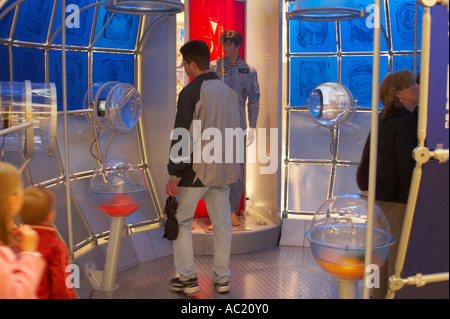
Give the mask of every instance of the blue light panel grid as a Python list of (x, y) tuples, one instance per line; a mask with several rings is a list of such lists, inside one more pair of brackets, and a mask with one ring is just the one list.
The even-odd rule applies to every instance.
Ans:
[[(358, 101), (358, 106), (371, 107), (372, 102), (372, 89), (373, 67), (373, 56), (342, 56), (341, 83), (351, 91), (354, 99)], [(388, 74), (389, 66), (389, 61), (388, 56), (380, 56), (380, 84), (384, 77)], [(382, 107), (381, 103), (379, 106)]]
[(129, 83), (134, 85), (134, 55), (128, 54), (99, 53), (98, 53), (94, 53), (93, 76), (93, 83), (102, 82), (116, 81), (125, 83)]
[[(10, 31), (12, 24), (15, 10), (11, 10), (7, 15), (0, 20), (0, 38), (8, 39), (10, 35)], [(14, 0), (8, 0), (5, 4), (0, 10), (0, 14), (6, 10), (13, 2), (14, 4)]]
[(43, 0), (37, 0), (33, 1), (26, 1), (21, 4), (16, 28), (14, 36), (15, 40), (30, 41), (36, 43), (45, 43), (47, 38), (48, 28), (52, 17), (53, 1)]
[[(69, 110), (83, 109), (83, 100), (88, 88), (88, 52), (66, 51), (66, 58), (67, 88), (67, 104)], [(49, 68), (54, 71), (50, 73), (50, 81), (56, 84), (57, 94), (58, 110), (63, 110), (62, 101), (62, 96), (61, 51), (57, 51), (51, 50), (49, 56)]]
[(9, 62), (9, 56), (8, 47), (4, 46), (0, 46), (0, 81), (10, 81)]
[[(114, 14), (111, 20), (93, 45), (94, 47), (115, 48), (134, 49), (136, 45), (136, 38), (139, 26), (140, 16), (134, 15)], [(95, 33), (95, 38), (96, 38), (113, 13), (107, 10), (103, 6), (99, 8), (98, 18)]]
[[(359, 0), (358, 2), (364, 11), (370, 15), (365, 18), (362, 18), (354, 20), (340, 22), (341, 38), (341, 48), (342, 52), (373, 52), (373, 40), (374, 12), (375, 12), (373, 0)], [(383, 4), (381, 10), (381, 24), (385, 31), (387, 30), (386, 25), (385, 5)], [(388, 45), (387, 40), (382, 34), (381, 41), (381, 51), (388, 51)]]
[[(88, 46), (93, 22), (94, 15), (95, 9), (90, 9), (81, 12), (77, 18), (74, 18), (69, 21), (70, 23), (66, 29), (66, 45), (83, 46)], [(88, 5), (97, 2), (94, 0), (66, 0), (66, 5), (70, 10), (66, 12), (66, 16), (72, 13), (76, 8), (81, 9)], [(55, 17), (55, 21), (53, 26), (52, 35), (57, 31), (61, 24), (61, 3), (62, 2), (58, 1), (58, 6)], [(53, 44), (61, 44), (61, 32), (59, 32), (54, 41)], [(77, 5), (72, 9), (70, 9), (70, 5)], [(79, 22), (79, 25), (76, 23)]]
[(326, 82), (337, 82), (337, 57), (321, 57), (291, 57), (291, 89), (290, 102), (291, 106), (302, 106), (307, 105), (307, 101), (312, 90), (319, 85)]
[(37, 83), (45, 83), (45, 74), (43, 66), (45, 65), (45, 52), (43, 49), (39, 49), (23, 47), (12, 47), (13, 57), (13, 78), (14, 82), (22, 82), (26, 80)]
[[(414, 26), (415, 8), (414, 1), (396, 0), (389, 0), (390, 8), (391, 31), (394, 51), (410, 51), (414, 50)], [(421, 49), (421, 23), (423, 12), (423, 7), (419, 5), (418, 9), (418, 49)]]

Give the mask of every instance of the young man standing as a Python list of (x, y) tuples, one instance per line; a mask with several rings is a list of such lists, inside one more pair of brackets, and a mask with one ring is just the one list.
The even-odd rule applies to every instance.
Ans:
[[(191, 221), (194, 216), (198, 201), (203, 198), (214, 227), (214, 243), (213, 284), (218, 292), (228, 292), (229, 263), (231, 242), (231, 213), (229, 201), (230, 184), (236, 183), (239, 178), (239, 164), (235, 161), (225, 161), (225, 154), (234, 150), (228, 149), (235, 146), (225, 144), (226, 129), (235, 129), (239, 126), (240, 118), (237, 98), (233, 91), (217, 77), (215, 73), (209, 71), (210, 57), (210, 49), (204, 41), (189, 41), (180, 50), (183, 57), (183, 65), (188, 76), (193, 77), (193, 81), (182, 90), (179, 96), (170, 156), (168, 167), (170, 178), (166, 186), (166, 193), (171, 196), (178, 195), (178, 205), (176, 217), (179, 225), (179, 231), (177, 239), (173, 241), (175, 265), (178, 277), (171, 280), (171, 289), (189, 294), (199, 291), (193, 248), (191, 228)], [(222, 141), (205, 141), (205, 130), (217, 132), (214, 139), (222, 135)], [(182, 132), (188, 132), (191, 138), (183, 138)], [(215, 145), (212, 149), (206, 148), (211, 142)], [(194, 153), (200, 148), (200, 154), (201, 158)], [(192, 152), (185, 152), (186, 148)]]
[[(245, 131), (247, 128), (247, 119), (246, 112), (248, 115), (248, 123), (250, 127), (247, 133), (247, 145), (252, 145), (255, 136), (254, 129), (257, 124), (257, 120), (259, 112), (260, 92), (256, 69), (240, 59), (239, 50), (242, 44), (243, 38), (241, 34), (233, 30), (229, 30), (220, 35), (219, 42), (223, 47), (225, 56), (223, 58), (216, 60), (211, 63), (211, 71), (214, 71), (219, 77), (223, 81), (235, 92), (238, 98), (240, 115), (240, 128)], [(245, 186), (243, 178), (245, 163), (241, 163), (241, 171), (239, 181), (231, 186), (230, 191), (230, 202), (232, 214), (232, 225), (235, 226), (241, 225), (238, 216), (240, 202)]]

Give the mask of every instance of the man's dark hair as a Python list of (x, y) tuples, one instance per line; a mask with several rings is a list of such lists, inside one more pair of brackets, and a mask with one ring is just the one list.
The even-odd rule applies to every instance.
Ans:
[(184, 60), (188, 63), (195, 62), (200, 70), (203, 71), (209, 69), (210, 61), (210, 51), (208, 45), (204, 41), (198, 40), (194, 40), (188, 42), (180, 48), (180, 52), (182, 55)]

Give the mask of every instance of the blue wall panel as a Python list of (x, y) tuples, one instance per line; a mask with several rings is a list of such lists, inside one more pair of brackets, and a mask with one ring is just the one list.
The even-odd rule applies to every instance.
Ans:
[(13, 72), (14, 82), (21, 82), (27, 80), (37, 83), (45, 83), (45, 65), (44, 50), (40, 49), (31, 48), (23, 47), (12, 47), (13, 57)]
[[(83, 108), (83, 100), (88, 88), (88, 56), (87, 52), (68, 51), (66, 52), (67, 88), (67, 104), (68, 110), (77, 110)], [(58, 110), (62, 112), (62, 96), (61, 51), (50, 51), (49, 57), (50, 81), (51, 82), (55, 83), (57, 90), (58, 106)]]
[[(94, 47), (114, 48), (131, 49), (135, 49), (137, 32), (139, 25), (140, 17), (136, 15), (131, 15), (115, 14), (104, 30), (100, 35), (94, 45)], [(101, 6), (99, 12), (95, 32), (95, 36), (96, 38), (112, 14)]]

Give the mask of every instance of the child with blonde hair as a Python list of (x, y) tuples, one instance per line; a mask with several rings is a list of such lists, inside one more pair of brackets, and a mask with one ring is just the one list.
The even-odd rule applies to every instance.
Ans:
[(37, 251), (38, 243), (39, 239), (37, 233), (27, 225), (22, 225), (17, 228), (12, 219), (18, 214), (22, 207), (23, 203), (23, 184), (20, 172), (16, 167), (11, 164), (4, 162), (0, 162), (0, 299), (34, 299), (37, 297), (36, 292), (41, 279), (45, 263), (41, 255)]
[(37, 293), (39, 299), (72, 299), (76, 298), (74, 289), (66, 283), (66, 278), (70, 274), (66, 272), (66, 268), (69, 263), (69, 253), (67, 248), (63, 241), (56, 235), (56, 229), (51, 225), (55, 217), (55, 194), (49, 189), (42, 186), (35, 186), (25, 189), (24, 195), (24, 204), (19, 215), (22, 222), (31, 226), (31, 228), (37, 232), (39, 236), (39, 244), (38, 249), (47, 263)]

